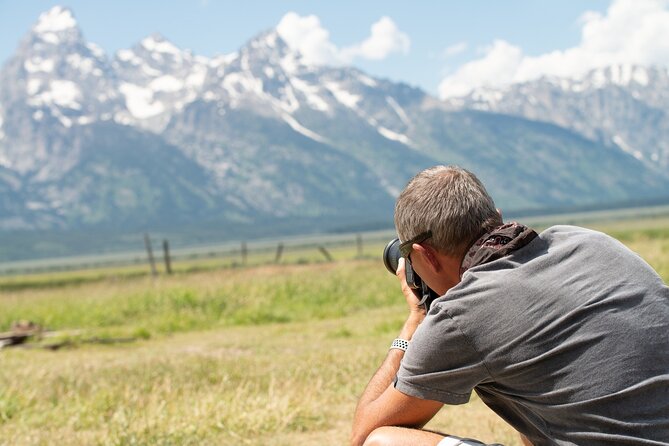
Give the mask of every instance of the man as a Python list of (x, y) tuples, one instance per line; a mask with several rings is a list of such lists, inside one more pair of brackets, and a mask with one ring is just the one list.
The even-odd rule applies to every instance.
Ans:
[(399, 196), (395, 210), (395, 222), (404, 258), (438, 297), (426, 313), (405, 281), (403, 258), (397, 272), (409, 309), (408, 318), (387, 356), (361, 396), (355, 414), (351, 444), (356, 445), (466, 445), (482, 443), (420, 429), (445, 405), (467, 403), (472, 390), (492, 409), (519, 432), (525, 445), (652, 445), (669, 444), (669, 289), (649, 265), (619, 242), (601, 233), (571, 226), (555, 226), (539, 234), (517, 223), (504, 224), (485, 188), (473, 174), (457, 167), (438, 166), (417, 174)]

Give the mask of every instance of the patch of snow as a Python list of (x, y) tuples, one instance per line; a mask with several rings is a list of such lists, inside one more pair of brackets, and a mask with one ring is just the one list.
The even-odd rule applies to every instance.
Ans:
[(571, 84), (570, 91), (577, 93), (579, 93), (584, 91), (589, 87), (583, 82), (581, 83), (575, 83)]
[(184, 82), (171, 75), (164, 75), (153, 80), (149, 83), (148, 88), (154, 91), (173, 92), (181, 90), (184, 86)]
[(400, 189), (392, 185), (388, 180), (384, 178), (380, 178), (380, 185), (393, 197), (398, 197), (400, 193)]
[(318, 142), (327, 143), (327, 139), (316, 133), (304, 127), (296, 120), (290, 115), (283, 113), (282, 117), (286, 123), (287, 123), (296, 131)]
[(94, 43), (87, 43), (86, 46), (96, 58), (104, 58), (105, 54), (101, 47)]
[(209, 62), (212, 67), (218, 67), (222, 65), (226, 65), (232, 62), (238, 58), (239, 57), (239, 53), (238, 52), (234, 52), (229, 54), (220, 56), (214, 58)]
[(33, 114), (32, 116), (34, 120), (39, 121), (41, 121), (44, 115), (44, 112), (41, 110), (36, 110)]
[(49, 72), (53, 71), (54, 65), (54, 61), (49, 59), (43, 59), (39, 57), (33, 57), (33, 58), (24, 62), (24, 69), (30, 73), (41, 72)]
[[(119, 89), (125, 98), (126, 106), (132, 116), (139, 119), (145, 119), (162, 113), (165, 109), (164, 105), (159, 101), (153, 102), (153, 93), (150, 89), (141, 87), (137, 85), (128, 83), (122, 83)], [(126, 123), (120, 121), (117, 122)]]
[(284, 72), (291, 74), (296, 72), (299, 66), (299, 64), (295, 57), (294, 53), (289, 53), (283, 57), (280, 61), (280, 65)]
[(391, 107), (403, 123), (408, 126), (410, 125), (410, 121), (406, 113), (403, 109), (392, 97), (388, 96), (387, 95), (386, 100), (386, 101)]
[(49, 32), (39, 35), (39, 37), (44, 41), (51, 44), (56, 45), (60, 42), (60, 41), (59, 37), (54, 33), (53, 32)]
[(28, 95), (32, 95), (36, 94), (39, 90), (42, 84), (41, 80), (32, 78), (30, 79), (29, 79), (26, 85), (26, 91)]
[[(8, 158), (6, 158), (1, 152), (0, 155), (0, 166), (2, 166), (11, 169), (12, 167), (12, 165)], [(3, 139), (4, 137), (4, 133), (3, 135), (1, 131), (0, 134), (0, 139)]]
[(266, 66), (264, 69), (264, 71), (265, 75), (269, 78), (274, 78), (275, 74), (274, 70), (272, 67)]
[(125, 125), (130, 125), (132, 124), (132, 120), (122, 112), (118, 112), (113, 116), (114, 121), (120, 124)]
[(591, 77), (592, 87), (598, 89), (605, 87), (607, 83), (607, 79), (605, 73), (600, 68), (599, 70), (593, 71)]
[(358, 76), (358, 80), (364, 84), (370, 87), (376, 87), (378, 84), (375, 80), (367, 76), (360, 74)]
[(643, 86), (647, 86), (649, 83), (649, 76), (647, 70), (643, 67), (636, 67), (632, 75), (632, 79), (638, 84)]
[(61, 115), (59, 116), (59, 120), (66, 128), (70, 128), (72, 125), (72, 120), (65, 116)]
[(231, 73), (223, 79), (222, 86), (232, 96), (238, 96), (248, 91), (263, 94), (263, 81), (250, 75), (247, 73)]
[(659, 157), (660, 158), (658, 153), (656, 152), (651, 155), (651, 160), (655, 162), (659, 161)]
[(296, 97), (293, 89), (291, 85), (287, 85), (280, 90), (283, 92), (282, 99), (279, 104), (281, 108), (289, 113), (292, 113), (297, 110), (300, 106), (299, 102)]
[(241, 58), (240, 63), (242, 70), (246, 71), (250, 71), (250, 67), (248, 54), (246, 53), (244, 53)]
[(145, 48), (150, 51), (155, 51), (161, 53), (165, 53), (172, 54), (176, 56), (182, 56), (182, 51), (170, 42), (165, 40), (158, 41), (154, 37), (150, 36), (141, 41), (141, 45)]
[(324, 85), (332, 92), (337, 101), (350, 108), (355, 109), (357, 108), (357, 104), (361, 98), (359, 95), (355, 95), (344, 89), (337, 83), (333, 82), (329, 82)]
[(77, 23), (69, 10), (60, 6), (55, 6), (48, 11), (43, 13), (39, 17), (38, 22), (33, 29), (36, 32), (40, 33), (64, 31), (77, 26)]
[(54, 80), (50, 82), (50, 90), (53, 99), (53, 103), (60, 106), (75, 109), (80, 109), (81, 107), (78, 102), (82, 96), (81, 91), (79, 88), (74, 82), (65, 80)]
[(102, 75), (103, 73), (101, 69), (97, 68), (95, 68), (92, 72), (93, 75), (97, 77), (103, 76)]
[(88, 74), (92, 72), (94, 68), (95, 62), (93, 59), (87, 58), (82, 58), (80, 54), (74, 53), (67, 56), (66, 60), (72, 67), (77, 69), (84, 74)]
[(65, 80), (53, 80), (48, 84), (48, 88), (43, 91), (39, 94), (32, 97), (27, 101), (29, 105), (33, 106), (52, 105), (77, 110), (82, 109), (79, 101), (82, 97), (81, 90), (74, 82)]
[(206, 77), (207, 69), (205, 65), (201, 64), (202, 65), (195, 65), (192, 72), (188, 75), (185, 81), (186, 85), (190, 87), (198, 88), (202, 86)]
[(82, 116), (77, 119), (77, 123), (81, 125), (84, 125), (94, 122), (94, 117), (90, 116)]
[(376, 128), (380, 134), (386, 138), (391, 140), (400, 142), (406, 145), (409, 145), (411, 141), (409, 139), (406, 135), (400, 134), (392, 131), (384, 127), (380, 126)]
[(124, 49), (117, 51), (116, 56), (122, 61), (126, 62), (131, 61), (136, 58), (136, 56), (132, 50)]
[(633, 148), (623, 140), (623, 138), (619, 135), (615, 135), (613, 138), (613, 142), (621, 148), (625, 152), (633, 156), (637, 159), (642, 160), (644, 157), (640, 151)]
[(323, 111), (327, 111), (329, 107), (326, 101), (318, 95), (319, 87), (315, 85), (310, 85), (305, 81), (296, 77), (290, 79), (290, 83), (298, 90), (303, 93), (307, 101), (308, 105), (312, 108), (316, 110)]
[(276, 33), (269, 33), (266, 37), (265, 42), (268, 47), (273, 48), (276, 46), (277, 38), (278, 37)]
[(146, 64), (142, 64), (141, 69), (147, 76), (152, 77), (160, 76), (162, 73), (158, 70), (153, 68)]
[(210, 91), (206, 91), (203, 95), (203, 99), (208, 102), (214, 101), (217, 100), (218, 97), (217, 96), (214, 92)]

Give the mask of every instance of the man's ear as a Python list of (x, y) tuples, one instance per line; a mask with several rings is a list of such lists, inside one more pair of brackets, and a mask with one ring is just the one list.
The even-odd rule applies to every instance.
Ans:
[(420, 254), (423, 258), (426, 264), (436, 273), (440, 272), (442, 270), (442, 266), (437, 255), (435, 249), (428, 245), (414, 244), (412, 246), (413, 250)]

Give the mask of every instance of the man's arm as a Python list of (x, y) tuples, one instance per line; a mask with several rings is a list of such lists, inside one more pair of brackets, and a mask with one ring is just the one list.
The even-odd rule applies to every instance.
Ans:
[[(403, 394), (394, 388), (393, 381), (399, 368), (404, 352), (398, 349), (391, 349), (388, 353), (385, 360), (373, 376), (359, 400), (355, 413), (351, 441), (352, 446), (362, 445), (370, 433), (375, 429), (382, 426), (423, 427), (439, 410), (444, 405), (438, 401), (425, 400)], [(404, 260), (400, 259), (397, 275), (402, 284), (402, 289), (410, 309), (409, 316), (399, 335), (400, 339), (410, 340), (418, 326), (426, 315), (423, 308), (418, 305), (418, 300), (406, 283), (404, 269)]]

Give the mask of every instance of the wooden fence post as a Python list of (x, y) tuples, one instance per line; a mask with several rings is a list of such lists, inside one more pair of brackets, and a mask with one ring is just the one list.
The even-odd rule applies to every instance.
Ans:
[(171, 261), (169, 250), (169, 243), (167, 239), (163, 239), (163, 250), (165, 266), (167, 274), (170, 275), (172, 274)]
[(148, 259), (150, 264), (152, 276), (155, 277), (157, 276), (157, 272), (154, 258), (151, 245), (151, 242), (147, 233), (145, 233), (144, 236), (145, 247), (147, 251)]
[(321, 245), (321, 246), (318, 247), (318, 250), (323, 254), (327, 261), (328, 261), (330, 262), (334, 260), (328, 251), (325, 247)]
[(361, 234), (357, 234), (356, 239), (357, 250), (357, 254), (358, 258), (361, 258), (363, 255), (363, 243), (362, 236)]
[(281, 259), (284, 247), (283, 243), (279, 243), (277, 247), (276, 255), (275, 256), (274, 263), (279, 263)]

